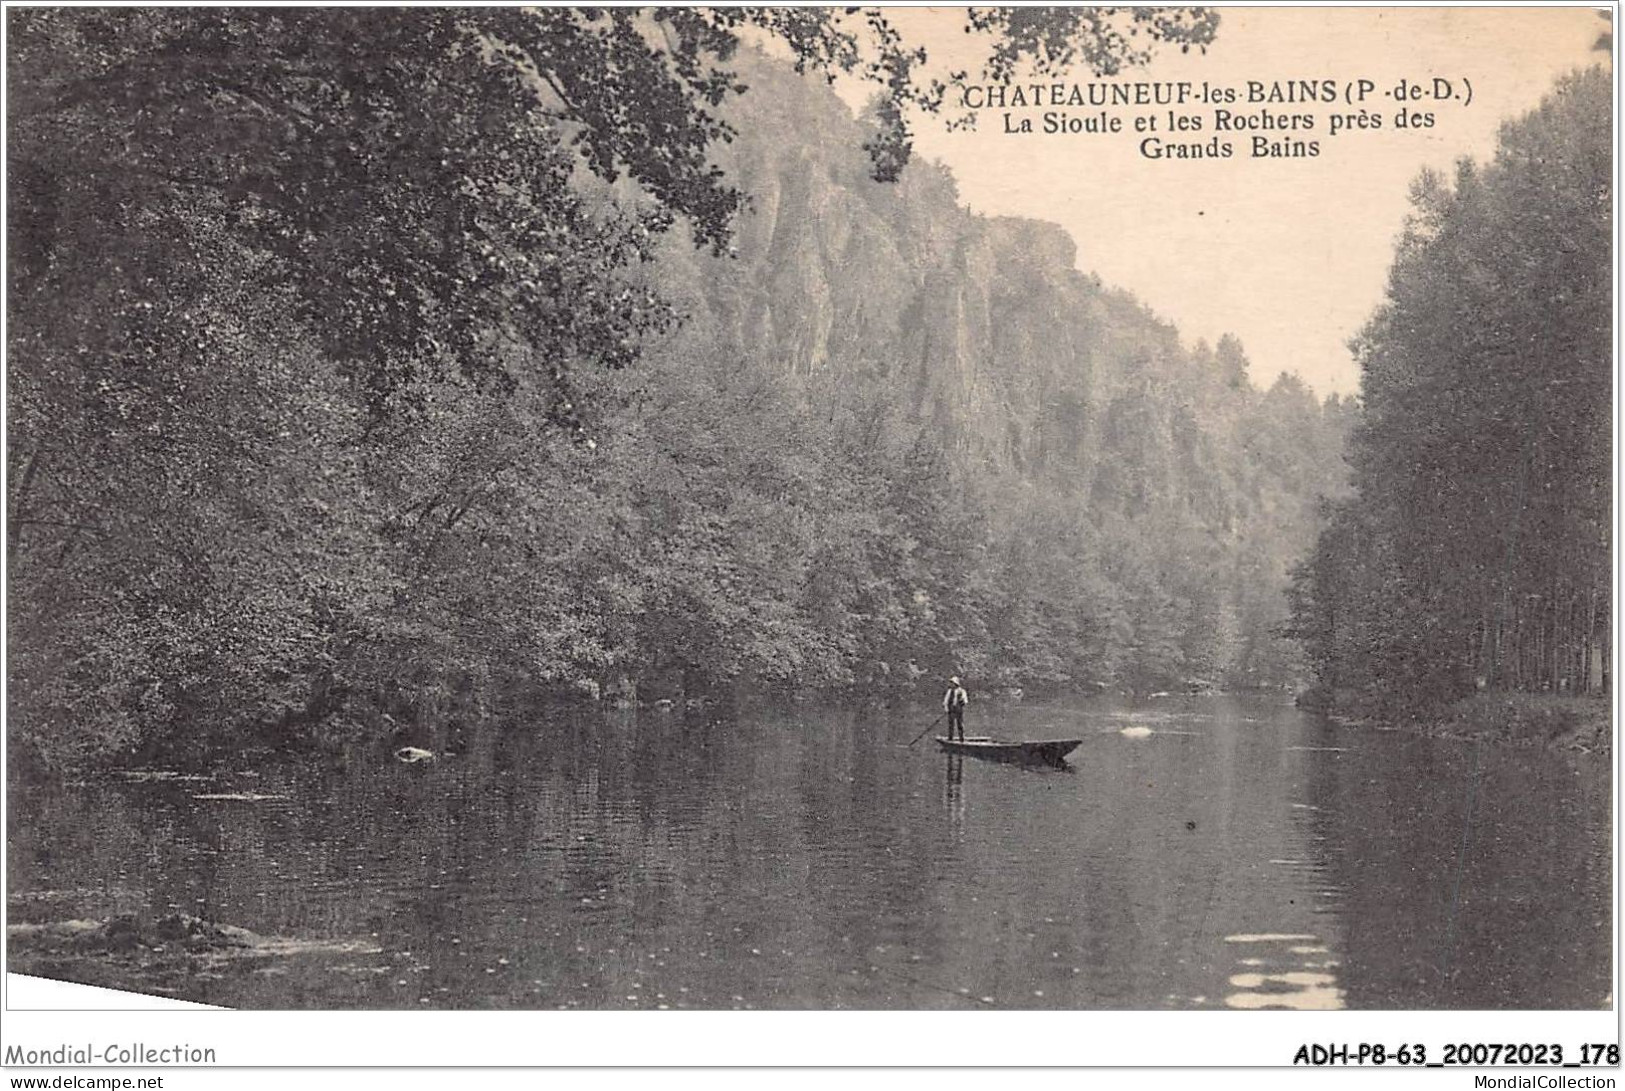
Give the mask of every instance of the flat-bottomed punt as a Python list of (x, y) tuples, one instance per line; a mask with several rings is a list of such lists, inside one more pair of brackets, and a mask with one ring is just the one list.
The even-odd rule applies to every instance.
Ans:
[(999, 761), (1061, 765), (1065, 756), (1081, 744), (1081, 739), (1042, 741), (1001, 741), (986, 737), (967, 737), (958, 741), (939, 736), (935, 740), (943, 750), (949, 753), (975, 756)]

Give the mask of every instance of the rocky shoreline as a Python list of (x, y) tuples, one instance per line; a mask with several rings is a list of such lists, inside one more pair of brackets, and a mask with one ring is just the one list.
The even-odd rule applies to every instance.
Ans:
[(316, 941), (259, 935), (250, 930), (177, 912), (149, 918), (126, 912), (103, 919), (70, 919), (39, 923), (9, 923), (5, 929), (9, 971), (96, 986), (187, 998), (197, 983), (221, 979), (229, 973), (276, 973), (276, 961), (292, 956), (315, 954), (367, 956), (381, 952), (376, 943)]

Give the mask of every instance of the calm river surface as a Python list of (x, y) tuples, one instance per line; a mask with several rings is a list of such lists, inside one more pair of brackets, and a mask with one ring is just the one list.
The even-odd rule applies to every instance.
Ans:
[(768, 709), (714, 724), (647, 710), (623, 715), (565, 710), (469, 735), (458, 754), (416, 767), (395, 763), (385, 747), (220, 773), (209, 779), (12, 787), (9, 920), (19, 922), (183, 911), (271, 936), (316, 942), (310, 950), (177, 976), (163, 988), (187, 999), (238, 1007), (637, 1008), (1603, 1008), (1611, 957), (1608, 763), (1592, 758), (1338, 727), (1274, 701), (1178, 698), (1130, 705), (1092, 701), (973, 705), (970, 732), (1029, 738), (1084, 737), (1067, 770), (1035, 770), (940, 755), (929, 739), (904, 747), (935, 710)]

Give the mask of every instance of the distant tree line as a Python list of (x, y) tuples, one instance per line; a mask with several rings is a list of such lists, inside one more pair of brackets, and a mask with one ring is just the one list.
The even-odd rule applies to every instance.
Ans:
[(1412, 188), (1414, 210), (1394, 261), (1386, 301), (1353, 343), (1363, 370), (1363, 413), (1351, 441), (1355, 495), (1331, 508), (1328, 526), (1295, 581), (1294, 627), (1315, 667), (1320, 702), (1401, 710), (1454, 699), (1481, 689), (1595, 694), (1610, 686), (1612, 298), (1611, 77), (1595, 67), (1563, 80), (1536, 111), (1504, 127), (1492, 162), (1459, 164), (1453, 184), (1428, 172)]

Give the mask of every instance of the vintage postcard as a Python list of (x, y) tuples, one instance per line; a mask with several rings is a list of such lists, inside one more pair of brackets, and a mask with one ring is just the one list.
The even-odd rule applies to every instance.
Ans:
[(7, 1069), (137, 1068), (204, 1086), (217, 1066), (864, 1064), (1364, 1067), (1617, 1066), (1613, 557), (1615, 75), (1612, 7), (843, 8), (12, 6), (6, 10), (6, 929)]

